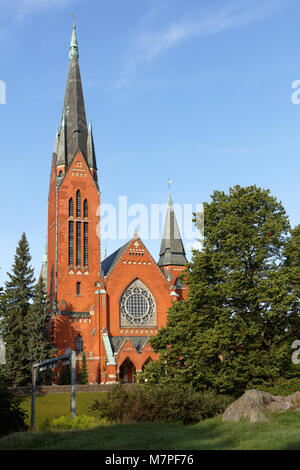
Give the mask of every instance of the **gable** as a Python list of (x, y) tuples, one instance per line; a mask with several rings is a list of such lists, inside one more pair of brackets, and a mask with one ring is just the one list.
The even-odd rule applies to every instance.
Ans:
[[(115, 269), (127, 267), (126, 271), (129, 273), (131, 271), (133, 275), (137, 270), (131, 268), (144, 267), (142, 268), (150, 267), (160, 279), (163, 283), (164, 282), (167, 286), (168, 282), (164, 274), (146, 247), (140, 238), (135, 234), (134, 237), (113, 253), (107, 258), (101, 262), (101, 268), (105, 277), (109, 278), (113, 273)], [(138, 273), (132, 280), (140, 276)]]
[(57, 177), (58, 182), (58, 186), (61, 190), (66, 184), (71, 182), (72, 184), (81, 186), (86, 184), (92, 178), (93, 184), (98, 193), (99, 189), (98, 184), (95, 180), (88, 166), (85, 158), (79, 148), (73, 158), (68, 168), (67, 169), (65, 174), (60, 177)]

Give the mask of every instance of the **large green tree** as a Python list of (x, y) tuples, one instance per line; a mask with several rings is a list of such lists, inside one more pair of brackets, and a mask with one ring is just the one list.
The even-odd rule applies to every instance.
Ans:
[(8, 273), (9, 280), (5, 284), (5, 292), (2, 301), (2, 319), (1, 324), (2, 332), (2, 336), (6, 346), (6, 368), (7, 377), (10, 383), (15, 386), (29, 383), (31, 379), (31, 365), (29, 351), (28, 320), (30, 312), (30, 303), (33, 297), (34, 273), (33, 269), (30, 265), (31, 257), (29, 250), (29, 245), (25, 233), (23, 233), (16, 250), (14, 262), (11, 273)]
[[(290, 224), (282, 204), (270, 195), (269, 191), (252, 186), (244, 188), (237, 186), (230, 189), (228, 194), (221, 191), (214, 191), (210, 203), (204, 203), (204, 245), (202, 251), (195, 251), (187, 268), (186, 281), (189, 287), (188, 300), (175, 303), (169, 311), (167, 324), (151, 341), (154, 350), (160, 354), (159, 360), (148, 365), (140, 378), (147, 381), (188, 383), (199, 389), (214, 389), (224, 393), (239, 394), (248, 387), (272, 382), (281, 376), (290, 376), (293, 366), (291, 360), (291, 343), (299, 334), (299, 283), (300, 264), (296, 269), (292, 260), (296, 250), (300, 258), (299, 234), (289, 241)], [(287, 252), (291, 253), (291, 260), (287, 262)]]

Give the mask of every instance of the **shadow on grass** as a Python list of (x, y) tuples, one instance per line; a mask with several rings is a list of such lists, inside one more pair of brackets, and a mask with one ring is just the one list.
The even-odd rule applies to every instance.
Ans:
[(0, 449), (29, 450), (114, 450), (127, 451), (134, 450), (138, 451), (173, 450), (287, 450), (300, 450), (300, 415), (286, 413), (285, 415), (271, 417), (270, 422), (253, 424), (247, 422), (223, 423), (221, 417), (206, 420), (194, 425), (186, 426), (179, 424), (149, 423), (115, 424), (97, 424), (94, 428), (84, 431), (61, 432), (23, 433), (7, 441), (4, 446), (0, 444)]
[(205, 421), (193, 426), (185, 426), (178, 424), (148, 423), (119, 424), (107, 425), (99, 425), (92, 429), (84, 431), (31, 433), (25, 433), (7, 441), (2, 448), (12, 449), (71, 450), (69, 449), (86, 450), (207, 450), (212, 450), (233, 449), (235, 445), (234, 439), (227, 437), (222, 430), (221, 420), (217, 419)]

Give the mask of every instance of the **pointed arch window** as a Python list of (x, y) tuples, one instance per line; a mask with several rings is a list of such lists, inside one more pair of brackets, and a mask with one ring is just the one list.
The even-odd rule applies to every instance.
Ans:
[(84, 262), (84, 266), (88, 266), (88, 222), (84, 222), (84, 232), (83, 237), (84, 235), (83, 245), (84, 243), (83, 252)]
[(84, 348), (83, 340), (81, 336), (82, 335), (78, 335), (75, 340), (75, 351), (77, 355), (83, 352)]
[(83, 213), (85, 219), (86, 218), (88, 217), (88, 202), (86, 198), (84, 201), (83, 209), (84, 215)]
[(76, 217), (80, 217), (81, 215), (81, 195), (80, 190), (77, 190), (76, 195)]
[(72, 266), (74, 262), (73, 252), (74, 242), (74, 223), (75, 222), (71, 221), (69, 223), (69, 228), (68, 247), (68, 256), (69, 266)]
[(73, 217), (74, 215), (74, 207), (73, 198), (70, 198), (69, 201), (69, 217)]
[(76, 266), (80, 266), (81, 264), (81, 222), (76, 222)]

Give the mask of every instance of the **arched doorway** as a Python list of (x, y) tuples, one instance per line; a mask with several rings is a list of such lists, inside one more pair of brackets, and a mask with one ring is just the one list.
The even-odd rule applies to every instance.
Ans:
[(125, 358), (127, 359), (121, 364), (119, 371), (119, 378), (120, 382), (127, 383), (132, 383), (134, 380), (134, 374), (136, 370), (135, 366), (134, 365), (129, 358)]

